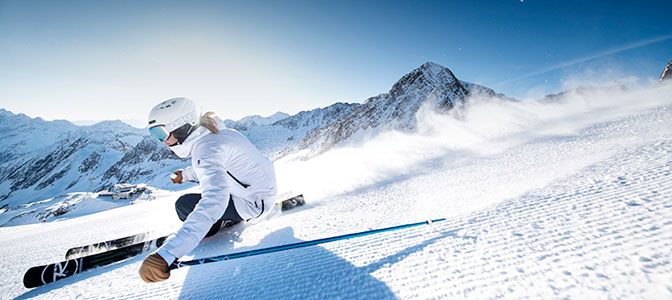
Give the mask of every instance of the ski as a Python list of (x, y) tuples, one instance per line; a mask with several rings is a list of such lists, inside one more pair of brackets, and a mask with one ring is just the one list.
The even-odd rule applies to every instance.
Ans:
[(145, 252), (151, 251), (161, 246), (167, 237), (160, 237), (160, 238), (135, 244), (109, 251), (51, 264), (33, 267), (26, 272), (23, 279), (24, 286), (27, 288), (32, 288), (40, 286), (63, 279), (88, 270), (118, 262)]
[(305, 200), (303, 194), (301, 194), (285, 200), (277, 203), (277, 204), (281, 209), (282, 212), (292, 209), (296, 207), (302, 206), (305, 204)]
[[(144, 241), (149, 237), (153, 235), (152, 232), (147, 232), (98, 243), (96, 243), (84, 246), (74, 247), (67, 251), (65, 257), (68, 260), (104, 252), (121, 248)], [(305, 204), (304, 196), (301, 194), (277, 203), (278, 207), (280, 207), (281, 211), (286, 211)]]
[[(145, 233), (108, 241), (70, 249), (66, 255), (66, 260), (61, 262), (33, 267), (26, 272), (23, 279), (25, 288), (32, 288), (40, 286), (66, 278), (88, 270), (118, 262), (145, 252), (152, 251), (161, 246), (167, 237), (166, 236), (143, 242), (137, 240), (141, 240), (152, 233)], [(298, 195), (276, 204), (283, 212), (306, 204), (303, 195)]]
[(70, 249), (66, 252), (65, 259), (68, 260), (113, 250), (125, 247), (130, 245), (139, 243), (145, 241), (148, 237), (152, 236), (152, 232), (147, 232), (145, 233), (137, 234), (125, 237), (88, 245), (84, 246), (74, 247)]

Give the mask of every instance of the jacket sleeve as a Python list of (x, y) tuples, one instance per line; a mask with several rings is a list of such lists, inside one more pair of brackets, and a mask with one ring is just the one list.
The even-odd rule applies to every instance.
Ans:
[(221, 160), (220, 156), (216, 153), (209, 153), (205, 155), (194, 156), (194, 162), (197, 162), (193, 169), (199, 179), (202, 190), (202, 197), (194, 209), (189, 215), (179, 230), (167, 240), (160, 250), (168, 252), (177, 258), (184, 256), (195, 248), (200, 242), (211, 227), (224, 213), (228, 205), (230, 194), (227, 184), (226, 175), (226, 170)]
[(198, 179), (196, 174), (192, 166), (188, 166), (182, 170), (182, 175), (183, 181), (192, 181)]

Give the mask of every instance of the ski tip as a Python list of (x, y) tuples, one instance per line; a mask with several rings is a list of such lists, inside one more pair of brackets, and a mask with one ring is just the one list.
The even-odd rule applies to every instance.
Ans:
[(281, 211), (285, 211), (299, 206), (303, 206), (305, 204), (305, 200), (303, 194), (298, 195), (283, 201), (278, 204), (281, 208)]
[(79, 252), (75, 249), (70, 249), (66, 252), (65, 259), (67, 260), (71, 259), (76, 258), (77, 255), (78, 257)]
[(23, 278), (23, 283), (26, 288), (33, 288), (41, 286), (45, 284), (45, 283), (42, 279), (42, 272), (46, 266), (42, 266), (38, 267), (33, 267), (27, 270)]

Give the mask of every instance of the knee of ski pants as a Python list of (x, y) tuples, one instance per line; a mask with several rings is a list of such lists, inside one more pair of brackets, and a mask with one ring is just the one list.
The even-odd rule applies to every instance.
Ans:
[(194, 209), (196, 205), (201, 199), (201, 194), (193, 193), (195, 194), (186, 194), (181, 196), (176, 200), (175, 205), (175, 209), (179, 219), (184, 222), (188, 216)]

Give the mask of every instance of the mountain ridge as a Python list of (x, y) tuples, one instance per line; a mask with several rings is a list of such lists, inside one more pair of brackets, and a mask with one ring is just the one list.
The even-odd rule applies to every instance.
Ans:
[(383, 130), (394, 130), (409, 131), (415, 129), (417, 124), (416, 115), (422, 106), (435, 111), (447, 111), (458, 105), (463, 105), (472, 94), (485, 95), (492, 97), (500, 97), (506, 100), (514, 100), (483, 86), (460, 81), (451, 70), (433, 62), (426, 62), (397, 81), (388, 92), (371, 97), (338, 120), (328, 124), (307, 134), (296, 146), (284, 148), (278, 156), (283, 157), (304, 150), (308, 150), (303, 159), (308, 159), (321, 154), (355, 136), (371, 130), (375, 134)]
[[(40, 118), (31, 118), (23, 114), (14, 114), (4, 109), (0, 110), (0, 129), (4, 129), (0, 135), (0, 149), (6, 153), (0, 161), (0, 175), (4, 177), (0, 183), (0, 208), (37, 201), (64, 193), (105, 190), (117, 183), (143, 183), (163, 189), (183, 189), (187, 186), (174, 186), (165, 178), (174, 170), (187, 166), (190, 162), (178, 158), (161, 143), (150, 137), (146, 131), (117, 120), (104, 121), (88, 126), (79, 126), (64, 120), (46, 121)], [(463, 102), (471, 95), (477, 93), (491, 96), (506, 97), (488, 88), (458, 80), (449, 69), (431, 62), (427, 62), (405, 75), (393, 85), (390, 91), (369, 98), (362, 104), (357, 103), (337, 102), (328, 106), (300, 112), (294, 115), (278, 112), (268, 117), (256, 115), (243, 118), (238, 121), (226, 120), (225, 125), (240, 131), (263, 153), (273, 160), (292, 152), (311, 147), (313, 155), (317, 155), (346, 140), (354, 134), (372, 128), (379, 130), (412, 130), (416, 124), (415, 115), (420, 107), (426, 105), (433, 109), (446, 111)]]

